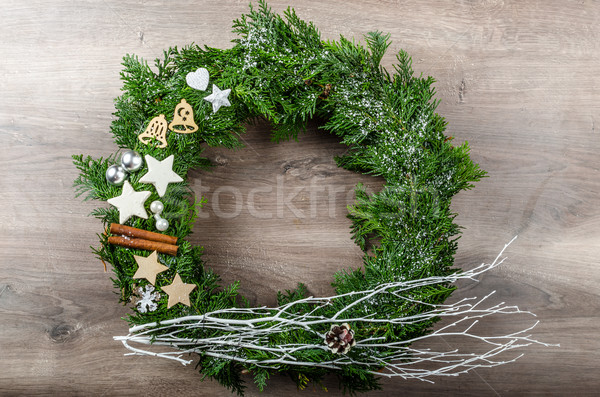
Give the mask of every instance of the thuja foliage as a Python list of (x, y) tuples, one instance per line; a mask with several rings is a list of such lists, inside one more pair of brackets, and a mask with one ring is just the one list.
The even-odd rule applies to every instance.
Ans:
[[(400, 50), (392, 73), (379, 65), (390, 43), (389, 36), (376, 31), (365, 35), (365, 46), (342, 37), (337, 41), (323, 41), (315, 25), (300, 20), (290, 8), (282, 16), (272, 13), (264, 2), (233, 23), (236, 35), (233, 48), (224, 50), (195, 45), (169, 49), (151, 66), (145, 61), (129, 54), (123, 61), (123, 93), (115, 102), (116, 111), (111, 130), (117, 145), (162, 159), (174, 153), (174, 171), (185, 179), (191, 169), (211, 166), (202, 153), (207, 146), (242, 147), (239, 137), (246, 124), (260, 118), (270, 121), (273, 141), (296, 139), (311, 118), (326, 120), (321, 129), (338, 136), (349, 150), (336, 160), (340, 167), (385, 178), (386, 184), (380, 192), (369, 195), (360, 184), (356, 189), (356, 203), (349, 208), (353, 239), (364, 252), (363, 267), (339, 271), (332, 282), (337, 294), (366, 290), (385, 282), (408, 280), (451, 274), (459, 233), (450, 204), (453, 194), (468, 188), (485, 174), (470, 159), (467, 143), (456, 146), (444, 134), (446, 121), (436, 113), (433, 78), (414, 75), (409, 55)], [(170, 268), (157, 276), (156, 288), (170, 284), (177, 271), (185, 282), (198, 285), (191, 295), (191, 307), (178, 304), (168, 310), (166, 293), (155, 312), (140, 313), (134, 306), (127, 320), (131, 326), (234, 307), (249, 307), (249, 303), (238, 293), (238, 283), (223, 287), (218, 276), (202, 261), (202, 249), (187, 242), (197, 210), (203, 199), (196, 199), (186, 182), (170, 186), (164, 198), (165, 214), (171, 224), (168, 233), (181, 239), (177, 257), (160, 255), (160, 261)], [(333, 370), (316, 366), (254, 365), (271, 357), (269, 351), (246, 348), (239, 352), (245, 363), (198, 353), (198, 371), (236, 392), (243, 393), (242, 369), (249, 370), (261, 390), (273, 372), (287, 373), (301, 389), (310, 381), (320, 382), (327, 373), (334, 372), (343, 390), (353, 393), (379, 388), (372, 366), (356, 364)], [(192, 134), (169, 134), (166, 149), (141, 144), (137, 138), (154, 116), (171, 114), (182, 97), (193, 107), (199, 130)], [(132, 278), (137, 268), (133, 255), (147, 256), (147, 252), (108, 245), (106, 233), (101, 233), (97, 257), (113, 266), (113, 281), (122, 302), (128, 304), (137, 286), (147, 285), (147, 281)], [(73, 156), (81, 176), (74, 182), (78, 193), (88, 199), (104, 201), (120, 194), (120, 188), (106, 184), (105, 170), (117, 161), (118, 153), (105, 158)], [(343, 312), (339, 320), (377, 316), (392, 318), (411, 316), (427, 309), (423, 304), (401, 302), (392, 295), (382, 295), (365, 305), (356, 305)], [(404, 326), (367, 322), (352, 325), (356, 339), (379, 336), (390, 342), (426, 335), (435, 321), (431, 320)], [(185, 75), (201, 67), (208, 69), (212, 82), (222, 89), (231, 87), (230, 106), (213, 113), (210, 104), (203, 99), (209, 93), (188, 87)], [(317, 324), (311, 329), (296, 329), (270, 336), (265, 345), (310, 344), (321, 345), (330, 324)], [(455, 287), (441, 284), (410, 290), (412, 301), (434, 304), (443, 302)], [(295, 360), (312, 363), (333, 359), (329, 349), (308, 349), (295, 352)], [(327, 319), (352, 304), (355, 298), (351, 294), (314, 313)], [(310, 293), (303, 283), (295, 290), (278, 293), (279, 305), (304, 299)], [(119, 222), (118, 209), (105, 206), (92, 212), (105, 225)], [(178, 335), (195, 339), (222, 335), (227, 330), (199, 328)], [(159, 198), (154, 191), (138, 181), (145, 169), (129, 176), (134, 189), (153, 191), (148, 203)], [(362, 354), (386, 357), (385, 347), (365, 352), (351, 350), (347, 355), (359, 362)], [(154, 221), (133, 218), (128, 225), (154, 231)], [(316, 310), (308, 303), (292, 307), (298, 312)], [(247, 319), (249, 314), (239, 314), (239, 319)]]

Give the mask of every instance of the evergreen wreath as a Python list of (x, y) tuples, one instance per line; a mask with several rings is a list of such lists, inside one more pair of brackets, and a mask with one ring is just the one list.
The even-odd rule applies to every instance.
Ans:
[[(379, 389), (378, 375), (427, 380), (434, 375), (455, 375), (476, 368), (504, 364), (494, 357), (505, 351), (536, 342), (520, 331), (504, 337), (481, 337), (470, 332), (472, 320), (498, 313), (522, 313), (518, 308), (501, 304), (482, 309), (480, 300), (462, 300), (451, 305), (442, 304), (455, 288), (452, 283), (459, 279), (472, 279), (501, 261), (463, 272), (452, 268), (460, 231), (450, 207), (451, 197), (485, 175), (469, 157), (468, 143), (454, 146), (444, 132), (447, 123), (437, 112), (432, 77), (414, 77), (409, 54), (400, 50), (392, 74), (379, 64), (390, 43), (389, 36), (376, 31), (365, 35), (366, 48), (341, 36), (340, 41), (323, 41), (316, 27), (299, 19), (291, 8), (281, 18), (263, 2), (234, 22), (235, 47), (225, 50), (193, 45), (180, 49), (170, 48), (155, 63), (155, 70), (134, 55), (123, 58), (123, 94), (115, 100), (116, 112), (111, 131), (118, 146), (145, 155), (146, 165), (134, 174), (141, 163), (129, 165), (130, 176), (121, 189), (124, 171), (117, 166), (118, 154), (98, 159), (81, 155), (73, 156), (81, 175), (74, 181), (78, 196), (113, 203), (92, 212), (107, 228), (94, 252), (103, 262), (112, 265), (113, 281), (124, 305), (139, 297), (127, 319), (131, 327), (127, 336), (115, 337), (134, 353), (159, 356), (187, 363), (185, 352), (196, 355), (199, 372), (242, 395), (244, 388), (242, 373), (250, 372), (261, 391), (273, 372), (286, 373), (302, 389), (309, 381), (320, 382), (327, 373), (336, 374), (343, 389), (352, 393)], [(364, 251), (363, 268), (342, 270), (333, 275), (334, 296), (318, 298), (309, 296), (308, 288), (300, 282), (296, 289), (278, 293), (278, 308), (254, 307), (238, 293), (238, 282), (222, 288), (219, 277), (202, 261), (202, 249), (186, 241), (203, 200), (196, 199), (186, 180), (189, 170), (210, 167), (210, 162), (201, 155), (206, 146), (243, 147), (239, 139), (245, 124), (261, 118), (271, 122), (274, 141), (296, 139), (311, 118), (325, 120), (321, 128), (339, 137), (349, 150), (335, 160), (340, 167), (386, 179), (381, 192), (368, 194), (360, 184), (356, 188), (356, 203), (348, 209), (354, 242)], [(484, 353), (434, 352), (411, 348), (411, 343), (426, 337), (460, 334), (487, 343), (491, 348)], [(139, 209), (123, 216), (126, 194), (143, 195)], [(173, 170), (153, 180), (142, 173), (169, 162)], [(432, 325), (441, 318), (463, 316), (450, 325), (433, 332)], [(153, 352), (132, 344), (170, 346), (172, 351)], [(172, 134), (164, 135), (165, 116), (174, 112)], [(175, 247), (171, 255), (156, 253), (159, 244)], [(160, 213), (168, 214), (168, 234), (154, 232), (164, 230)], [(420, 362), (439, 363), (438, 369), (419, 369)], [(192, 108), (193, 120), (180, 111)], [(154, 218), (146, 215), (149, 201)], [(134, 241), (150, 244), (126, 246)], [(116, 185), (107, 183), (108, 172)], [(156, 193), (147, 185), (154, 182)]]

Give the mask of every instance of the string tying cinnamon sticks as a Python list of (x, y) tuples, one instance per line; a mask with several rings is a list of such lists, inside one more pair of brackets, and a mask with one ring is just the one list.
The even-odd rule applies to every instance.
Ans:
[(110, 225), (110, 233), (114, 235), (108, 238), (108, 243), (129, 248), (148, 250), (166, 254), (173, 256), (177, 255), (178, 246), (176, 245), (177, 237), (152, 232), (114, 223)]

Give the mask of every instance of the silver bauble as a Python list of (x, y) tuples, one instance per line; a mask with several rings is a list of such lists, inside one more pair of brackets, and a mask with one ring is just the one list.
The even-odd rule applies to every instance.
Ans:
[(133, 150), (128, 150), (123, 153), (121, 157), (121, 165), (125, 171), (130, 172), (134, 172), (140, 169), (143, 164), (143, 160), (141, 155), (137, 152)]
[(123, 184), (127, 177), (126, 171), (119, 165), (111, 165), (107, 170), (105, 175), (108, 183), (112, 185), (119, 186)]

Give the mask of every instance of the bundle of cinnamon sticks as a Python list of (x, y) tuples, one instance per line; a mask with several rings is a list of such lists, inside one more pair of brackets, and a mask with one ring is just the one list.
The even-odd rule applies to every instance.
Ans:
[(177, 241), (177, 237), (170, 236), (152, 232), (119, 224), (112, 223), (110, 226), (110, 232), (112, 236), (108, 236), (108, 243), (116, 245), (130, 248), (147, 250), (151, 251), (155, 251), (173, 256), (177, 255), (178, 246), (176, 245)]

